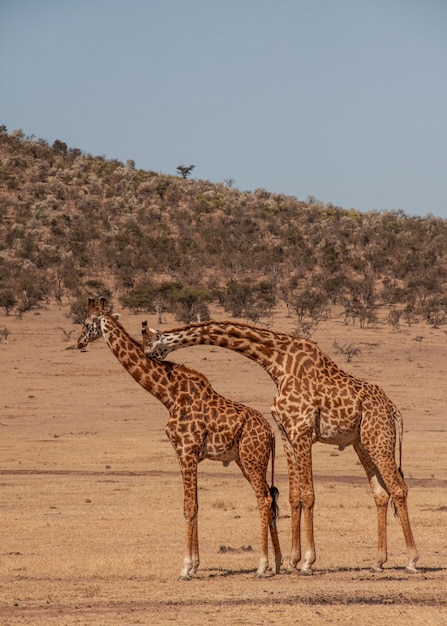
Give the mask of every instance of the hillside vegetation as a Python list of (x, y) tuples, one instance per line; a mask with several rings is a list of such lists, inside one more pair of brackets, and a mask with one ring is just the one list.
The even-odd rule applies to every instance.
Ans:
[(342, 306), (347, 320), (364, 325), (376, 322), (379, 309), (386, 314), (379, 316), (394, 326), (423, 319), (436, 326), (447, 322), (447, 219), (408, 216), (402, 211), (360, 213), (310, 199), (304, 202), (296, 198), (259, 189), (253, 192), (236, 190), (231, 184), (189, 179), (190, 168), (178, 168), (178, 177), (137, 169), (131, 160), (126, 163), (84, 153), (57, 139), (51, 147), (45, 140), (25, 137), (21, 131), (8, 132), (4, 126), (0, 128), (0, 305), (8, 313), (22, 313), (54, 299), (71, 303), (73, 317), (85, 307), (85, 295), (116, 295), (122, 305), (138, 311), (174, 311), (179, 322), (206, 318), (210, 302), (221, 305), (229, 314), (255, 321), (267, 319), (277, 302), (285, 302), (296, 318), (298, 332), (307, 333), (323, 317), (330, 316), (333, 305)]

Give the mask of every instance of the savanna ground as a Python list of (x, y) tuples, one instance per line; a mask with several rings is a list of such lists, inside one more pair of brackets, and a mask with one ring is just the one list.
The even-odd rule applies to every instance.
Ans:
[[(405, 573), (406, 553), (399, 522), (389, 513), (389, 558), (384, 573), (372, 573), (376, 547), (375, 508), (364, 473), (352, 449), (341, 452), (334, 446), (316, 444), (313, 451), (316, 497), (315, 522), (317, 557), (313, 576), (280, 575), (254, 580), (259, 544), (259, 520), (254, 495), (234, 463), (227, 468), (205, 460), (199, 467), (199, 531), (201, 562), (197, 581), (177, 582), (183, 556), (184, 530), (181, 481), (176, 458), (165, 435), (166, 409), (133, 381), (101, 339), (84, 353), (65, 349), (77, 339), (80, 329), (66, 319), (67, 308), (50, 307), (37, 313), (28, 313), (22, 318), (0, 316), (0, 324), (9, 330), (8, 343), (0, 344), (0, 623), (41, 625), (190, 624), (447, 624), (447, 429), (445, 411), (447, 400), (447, 335), (443, 329), (431, 329), (421, 324), (395, 332), (385, 326), (364, 330), (343, 324), (342, 318), (321, 324), (313, 339), (346, 370), (381, 385), (404, 412), (404, 468), (409, 488), (409, 510), (420, 555), (418, 575)], [(250, 360), (219, 348), (200, 346), (169, 355), (207, 374), (218, 392), (257, 408), (268, 418), (275, 387), (265, 372)], [(290, 525), (286, 467), (281, 442), (277, 436), (276, 482), (281, 492), (279, 530), (285, 563), (290, 549)], [(334, 339), (341, 345), (354, 342), (362, 351), (350, 364), (334, 352)], [(123, 312), (121, 322), (132, 335), (139, 336), (142, 317)], [(280, 331), (293, 331), (293, 320), (278, 312), (271, 327)], [(69, 343), (62, 330), (73, 331)], [(176, 325), (169, 318), (164, 327)]]

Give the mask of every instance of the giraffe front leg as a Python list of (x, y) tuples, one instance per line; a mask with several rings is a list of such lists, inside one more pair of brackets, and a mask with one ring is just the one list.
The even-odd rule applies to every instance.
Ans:
[(193, 519), (187, 519), (186, 524), (186, 543), (185, 554), (181, 571), (178, 577), (178, 581), (188, 581), (196, 577), (198, 568), (200, 563), (198, 548), (198, 524), (197, 513)]
[[(302, 575), (308, 575), (312, 574), (312, 567), (316, 559), (316, 553), (314, 539), (313, 522), (313, 495), (304, 499), (304, 503), (302, 506), (304, 533), (304, 550), (303, 561), (299, 573)], [(312, 504), (309, 504), (309, 499), (312, 500)]]
[(310, 436), (306, 435), (301, 435), (296, 444), (295, 455), (297, 460), (299, 493), (301, 508), (301, 513), (303, 517), (304, 537), (304, 548), (303, 560), (300, 571), (300, 575), (309, 575), (313, 573), (311, 569), (316, 559), (313, 522), (313, 515), (315, 498), (313, 485), (312, 466), (312, 440)]
[(295, 454), (292, 446), (284, 427), (275, 411), (272, 408), (272, 414), (278, 426), (286, 456), (288, 470), (289, 486), (289, 501), (291, 509), (291, 555), (286, 570), (287, 573), (291, 573), (296, 569), (301, 557), (301, 541), (300, 530), (301, 514), (299, 486)]
[(184, 514), (186, 525), (185, 556), (183, 560), (183, 566), (178, 578), (181, 581), (188, 581), (195, 577), (199, 564), (198, 527), (198, 511), (197, 488), (197, 462), (192, 466), (187, 466), (180, 460), (182, 469), (184, 492)]
[(300, 495), (298, 483), (298, 479), (296, 477), (295, 479), (296, 469), (294, 467), (292, 472), (289, 468), (289, 499), (291, 510), (291, 552), (289, 562), (286, 571), (291, 574), (297, 568), (301, 558), (301, 516)]

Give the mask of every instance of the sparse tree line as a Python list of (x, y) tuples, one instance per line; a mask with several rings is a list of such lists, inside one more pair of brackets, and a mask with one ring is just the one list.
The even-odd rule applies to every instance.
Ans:
[(279, 301), (284, 302), (296, 320), (297, 332), (311, 336), (320, 320), (329, 318), (334, 306), (342, 307), (346, 322), (366, 326), (377, 323), (378, 310), (386, 308), (386, 321), (394, 330), (422, 319), (436, 327), (447, 323), (447, 221), (429, 216), (424, 218), (407, 216), (401, 211), (361, 213), (328, 205), (311, 198), (306, 202), (281, 194), (272, 194), (262, 189), (251, 192), (239, 191), (232, 185), (189, 178), (195, 166), (177, 166), (177, 176), (136, 169), (134, 161), (121, 162), (87, 154), (57, 139), (51, 147), (45, 140), (25, 137), (21, 131), (9, 132), (0, 125), (0, 305), (7, 314), (22, 314), (51, 300), (70, 302), (74, 319), (79, 301), (84, 305), (86, 294), (103, 295), (119, 294), (119, 304), (132, 310), (158, 313), (160, 320), (168, 310), (181, 322), (208, 318), (210, 303), (219, 304), (229, 315), (253, 321), (268, 320)]

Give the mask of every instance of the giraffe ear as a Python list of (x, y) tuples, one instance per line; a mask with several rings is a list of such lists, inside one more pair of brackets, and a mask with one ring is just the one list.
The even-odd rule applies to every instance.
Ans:
[(113, 312), (112, 317), (118, 321), (120, 319), (121, 315), (118, 313), (114, 313)]

